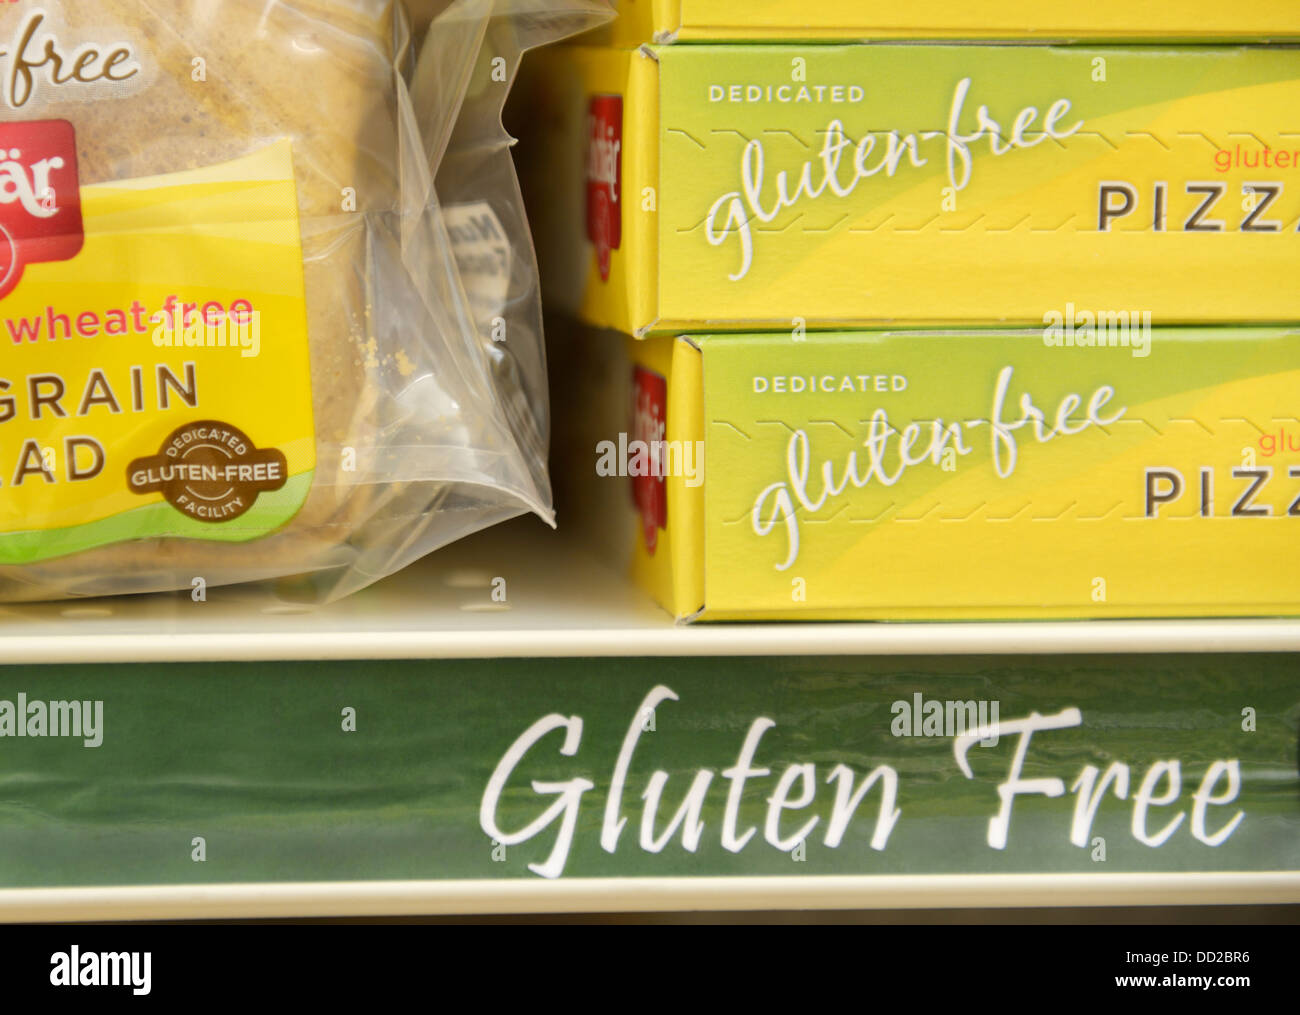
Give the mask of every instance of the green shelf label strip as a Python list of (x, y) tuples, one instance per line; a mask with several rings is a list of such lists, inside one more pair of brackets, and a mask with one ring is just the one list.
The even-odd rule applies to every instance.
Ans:
[(0, 667), (0, 889), (428, 880), (787, 877), (840, 875), (1073, 874), (1300, 871), (1300, 778), (1297, 773), (1300, 656), (1264, 655), (536, 660)]

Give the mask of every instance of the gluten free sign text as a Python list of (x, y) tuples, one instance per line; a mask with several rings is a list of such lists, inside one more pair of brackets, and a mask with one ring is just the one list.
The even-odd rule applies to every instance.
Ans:
[[(655, 770), (642, 785), (628, 786), (632, 760), (660, 705), (680, 700), (672, 689), (660, 684), (647, 695), (631, 719), (616, 760), (605, 799), (599, 845), (613, 855), (626, 834), (636, 836), (639, 849), (659, 854), (676, 838), (688, 852), (696, 852), (705, 834), (717, 835), (723, 848), (737, 854), (759, 840), (759, 828), (742, 820), (739, 809), (747, 786), (760, 782), (768, 795), (761, 839), (774, 849), (790, 853), (817, 837), (826, 848), (838, 848), (855, 819), (871, 823), (870, 848), (883, 852), (902, 815), (899, 772), (884, 763), (863, 774), (843, 763), (791, 762), (778, 774), (758, 760), (764, 735), (778, 724), (763, 716), (751, 722), (733, 763), (719, 773), (711, 768), (699, 768), (670, 816), (664, 798), (670, 777), (664, 770)], [(1226, 810), (1239, 795), (1241, 780), (1238, 759), (1214, 760), (1203, 773), (1189, 803), (1182, 800), (1184, 781), (1179, 759), (1154, 761), (1138, 779), (1128, 764), (1115, 760), (1103, 771), (1089, 764), (1078, 770), (1067, 787), (1074, 800), (1067, 838), (1078, 847), (1088, 846), (1095, 816), (1106, 795), (1128, 802), (1132, 838), (1157, 849), (1186, 826), (1186, 833), (1209, 848), (1223, 845), (1240, 826), (1246, 814), (1239, 809)], [(596, 784), (583, 775), (552, 781), (534, 779), (528, 784), (541, 810), (523, 827), (502, 828), (499, 805), (505, 792), (519, 793), (517, 770), (526, 770), (531, 757), (555, 750), (554, 735), (560, 734), (559, 755), (578, 759), (583, 745), (583, 718), (552, 713), (530, 725), (503, 754), (485, 789), (480, 806), (480, 827), (497, 844), (513, 847), (549, 833), (553, 847), (544, 861), (527, 865), (535, 874), (554, 879), (564, 872), (585, 800)], [(1001, 850), (1009, 844), (1015, 799), (1025, 796), (1063, 797), (1068, 784), (1057, 775), (1027, 778), (1023, 771), (1034, 737), (1083, 725), (1083, 714), (1072, 706), (1049, 716), (1033, 712), (1026, 717), (999, 722), (996, 731), (980, 727), (951, 738), (956, 768), (968, 779), (974, 779), (976, 766), (986, 771), (998, 765), (1005, 773), (996, 790), (996, 809), (987, 824), (986, 845)], [(726, 800), (720, 822), (711, 830), (703, 819), (706, 796), (715, 780), (726, 782)], [(996, 735), (1001, 746), (981, 748), (988, 756), (972, 757), (972, 747)], [(626, 828), (639, 803), (639, 831)], [(869, 797), (874, 807), (857, 817)]]

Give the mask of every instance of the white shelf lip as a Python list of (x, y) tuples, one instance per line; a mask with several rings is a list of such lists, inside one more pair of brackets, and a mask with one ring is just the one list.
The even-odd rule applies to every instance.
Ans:
[[(625, 573), (538, 524), (511, 523), (447, 547), (394, 576), (328, 606), (309, 608), (284, 603), (260, 587), (209, 588), (206, 602), (194, 603), (189, 593), (0, 606), (0, 665), (349, 660), (718, 656), (764, 656), (1300, 652), (1300, 619), (1134, 620), (1111, 619), (1017, 622), (823, 622), (674, 624), (671, 617), (631, 584)], [(506, 582), (507, 603), (493, 601), (493, 581)]]
[(68, 632), (61, 637), (0, 635), (0, 664), (82, 664), (277, 660), (281, 661), (679, 656), (828, 656), (877, 655), (1183, 653), (1300, 652), (1300, 621), (1091, 621), (1020, 623), (855, 624), (844, 623), (716, 625), (575, 629), (428, 630), (312, 631), (122, 634), (106, 630)]
[(976, 908), (1282, 904), (1300, 902), (1300, 872), (1207, 872), (1203, 873), (1083, 873), (1077, 874), (662, 877), (578, 879), (551, 881), (498, 880), (275, 883), (199, 886), (102, 887), (0, 890), (0, 920), (13, 922), (301, 917), (740, 910)]

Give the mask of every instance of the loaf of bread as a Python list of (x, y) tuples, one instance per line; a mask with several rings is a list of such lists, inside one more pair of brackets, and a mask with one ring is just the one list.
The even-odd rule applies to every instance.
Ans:
[[(148, 536), (0, 568), (0, 600), (13, 601), (189, 588), (197, 576), (210, 585), (289, 576), (306, 576), (286, 593), (311, 599), (330, 598), (359, 587), (456, 535), (533, 506), (545, 513), (548, 495), (529, 488), (528, 475), (497, 406), (472, 323), (458, 303), (454, 271), (441, 244), (428, 166), (412, 159), (424, 149), (404, 134), (409, 118), (399, 73), (409, 15), (393, 0), (46, 0), (46, 30), (67, 37), (65, 71), (84, 40), (128, 38), (140, 70), (119, 84), (49, 87), (46, 67), (35, 71), (42, 90), (30, 109), (0, 110), (0, 120), (68, 120), (75, 129), (81, 185), (132, 180), (226, 163), (287, 139), (292, 147), (300, 220), (316, 452), (310, 491), (300, 509), (279, 530), (246, 542)], [(16, 38), (30, 17), (30, 4), (0, 6), (0, 41)], [(445, 525), (433, 520), (442, 511), (452, 512)]]

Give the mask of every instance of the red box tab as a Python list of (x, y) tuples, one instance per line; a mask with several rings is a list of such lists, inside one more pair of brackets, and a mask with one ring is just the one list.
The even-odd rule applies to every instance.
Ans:
[(664, 376), (638, 366), (635, 370), (633, 388), (635, 403), (633, 409), (632, 440), (645, 443), (649, 468), (647, 474), (633, 475), (633, 499), (641, 515), (645, 544), (648, 552), (653, 555), (657, 547), (658, 531), (666, 529), (667, 518), (666, 501), (666, 462), (662, 460), (663, 443), (666, 439), (666, 409), (667, 385)]
[(588, 119), (588, 145), (586, 179), (587, 197), (586, 204), (587, 236), (595, 248), (601, 279), (608, 282), (610, 271), (610, 253), (621, 246), (621, 215), (622, 187), (621, 174), (623, 99), (617, 95), (594, 96), (590, 103)]
[(64, 119), (0, 124), (0, 299), (16, 288), (27, 264), (68, 260), (80, 253), (84, 237), (74, 125)]

